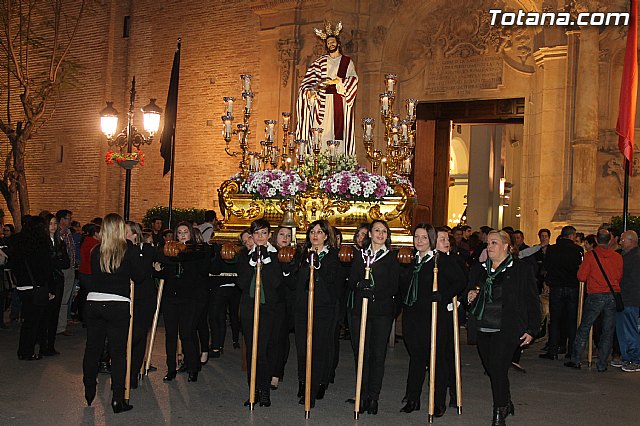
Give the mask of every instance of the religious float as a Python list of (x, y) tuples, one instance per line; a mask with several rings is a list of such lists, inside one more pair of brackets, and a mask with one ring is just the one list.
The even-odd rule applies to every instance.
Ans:
[[(367, 117), (362, 119), (363, 141), (370, 169), (357, 164), (353, 139), (353, 126), (343, 132), (353, 140), (340, 140), (336, 130), (344, 125), (332, 123), (327, 132), (327, 115), (339, 120), (334, 110), (322, 110), (332, 103), (327, 100), (333, 92), (333, 102), (342, 102), (345, 89), (337, 78), (305, 86), (306, 76), (300, 88), (297, 112), (297, 131), (292, 131), (291, 113), (283, 111), (281, 120), (282, 141), (280, 147), (276, 137), (277, 120), (265, 120), (264, 140), (259, 141), (260, 151), (252, 151), (249, 146), (251, 106), (254, 96), (251, 90), (251, 74), (242, 74), (241, 78), (243, 106), (236, 107), (234, 97), (224, 97), (226, 113), (222, 117), (222, 135), (226, 143), (225, 152), (230, 156), (239, 157), (239, 172), (222, 183), (218, 190), (219, 204), (222, 213), (221, 228), (215, 235), (226, 240), (234, 238), (254, 220), (265, 217), (271, 224), (294, 228), (293, 236), (303, 239), (308, 225), (315, 220), (324, 219), (341, 230), (347, 242), (360, 223), (380, 219), (388, 221), (394, 244), (411, 244), (411, 230), (416, 194), (409, 178), (415, 146), (415, 124), (417, 100), (407, 99), (404, 104), (404, 118), (395, 113), (397, 75), (386, 74), (384, 80), (385, 92), (380, 95), (380, 113), (384, 131), (385, 151), (375, 149), (374, 138), (375, 118)], [(318, 35), (322, 38), (333, 37), (330, 27), (325, 27), (325, 31)], [(234, 106), (242, 116), (242, 123), (234, 123)], [(338, 105), (337, 111), (349, 110), (349, 106)], [(236, 138), (239, 150), (230, 145)], [(339, 89), (331, 92), (331, 83)], [(342, 80), (347, 87), (348, 77)]]

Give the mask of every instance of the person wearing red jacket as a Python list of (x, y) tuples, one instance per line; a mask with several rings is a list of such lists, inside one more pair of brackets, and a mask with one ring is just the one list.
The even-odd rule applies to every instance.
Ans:
[(610, 231), (600, 230), (597, 235), (598, 246), (586, 254), (577, 274), (578, 280), (587, 282), (587, 296), (580, 325), (576, 334), (571, 360), (563, 365), (572, 368), (579, 369), (581, 359), (589, 338), (589, 331), (595, 321), (601, 313), (603, 318), (601, 335), (598, 345), (598, 355), (597, 368), (598, 372), (604, 372), (607, 368), (608, 358), (611, 352), (615, 327), (616, 306), (613, 292), (620, 292), (619, 284), (622, 277), (623, 267), (623, 257), (608, 247), (611, 237)]

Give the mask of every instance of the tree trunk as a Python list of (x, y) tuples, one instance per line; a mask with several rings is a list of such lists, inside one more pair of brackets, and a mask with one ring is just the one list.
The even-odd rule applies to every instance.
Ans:
[(19, 135), (14, 144), (14, 176), (17, 195), (19, 203), (20, 211), (22, 215), (30, 214), (30, 207), (27, 183), (25, 169), (26, 140), (24, 139), (24, 135)]

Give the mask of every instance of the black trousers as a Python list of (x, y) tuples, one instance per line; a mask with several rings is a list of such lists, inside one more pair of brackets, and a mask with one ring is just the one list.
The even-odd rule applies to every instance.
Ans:
[(136, 299), (134, 302), (134, 313), (132, 339), (131, 372), (131, 382), (135, 381), (142, 368), (147, 346), (147, 337), (153, 322), (153, 318), (156, 308), (156, 299)]
[(285, 301), (278, 303), (274, 316), (274, 336), (271, 341), (272, 344), (267, 348), (268, 352), (269, 362), (271, 366), (271, 376), (283, 379), (285, 366), (289, 356), (290, 348), (289, 330), (288, 315), (289, 315), (287, 303)]
[[(90, 284), (91, 274), (78, 273), (79, 281), (79, 290), (76, 296), (77, 310), (78, 320), (84, 323), (85, 322), (84, 315), (84, 308), (86, 303), (86, 299), (88, 294), (88, 289)], [(135, 304), (134, 307), (135, 310)]]
[[(429, 309), (415, 309), (405, 308), (403, 315), (403, 337), (410, 357), (406, 393), (408, 401), (419, 402), (430, 358), (431, 342), (431, 313)], [(435, 390), (434, 394), (435, 406), (446, 406), (446, 398), (447, 388), (455, 377), (455, 372), (452, 316), (444, 315), (439, 310), (436, 343)]]
[(40, 328), (40, 333), (38, 339), (41, 350), (47, 350), (51, 351), (55, 350), (55, 346), (57, 327), (59, 319), (59, 314), (62, 302), (62, 297), (64, 289), (64, 280), (56, 284), (55, 297), (47, 303), (43, 318), (44, 326)]
[[(314, 309), (312, 351), (311, 386), (311, 397), (314, 401), (319, 388), (320, 384), (328, 384), (328, 374), (332, 365), (333, 357), (333, 338), (335, 310), (331, 308), (318, 309)], [(295, 337), (298, 365), (298, 381), (306, 381), (306, 355), (307, 347), (306, 343), (307, 335), (307, 311), (296, 312), (295, 323)]]
[(550, 315), (549, 338), (549, 353), (557, 354), (559, 348), (566, 345), (567, 353), (572, 353), (577, 327), (577, 320), (578, 300), (579, 292), (578, 288), (564, 287), (551, 287), (549, 297), (549, 311)]
[(22, 316), (23, 322), (20, 331), (19, 344), (17, 352), (18, 356), (30, 356), (35, 353), (35, 346), (38, 336), (42, 334), (42, 330), (45, 326), (44, 318), (46, 309), (46, 306), (37, 306), (33, 304), (33, 290), (17, 290), (22, 306)]
[(208, 319), (209, 307), (213, 302), (212, 292), (208, 290), (205, 297), (202, 299), (194, 300), (193, 305), (195, 313), (195, 326), (193, 332), (193, 340), (195, 344), (197, 353), (208, 352), (209, 350), (209, 340), (210, 332)]
[(176, 360), (177, 344), (178, 337), (181, 339), (185, 365), (189, 373), (193, 373), (199, 371), (200, 367), (199, 358), (194, 339), (194, 332), (196, 315), (193, 305), (190, 300), (179, 298), (164, 298), (162, 302), (162, 309), (165, 327), (166, 341), (165, 340), (166, 358), (166, 364), (169, 372), (175, 371), (177, 364)]
[(126, 369), (126, 348), (129, 330), (130, 312), (130, 304), (126, 302), (115, 301), (109, 302), (88, 301), (85, 307), (87, 330), (87, 338), (83, 362), (83, 382), (86, 388), (95, 388), (99, 367), (99, 363), (105, 342), (105, 336), (109, 338), (109, 352), (111, 357), (113, 398), (116, 402), (124, 399)]
[(489, 333), (478, 331), (477, 349), (486, 372), (490, 378), (493, 398), (493, 407), (505, 407), (511, 399), (508, 374), (514, 352), (519, 344), (518, 338), (509, 338), (500, 332)]
[[(369, 314), (367, 320), (366, 326), (364, 360), (362, 378), (362, 383), (361, 400), (367, 398), (378, 401), (383, 381), (387, 346), (394, 318), (393, 315), (386, 316), (382, 315), (373, 315)], [(360, 328), (361, 317), (359, 312), (352, 311), (351, 337), (354, 348), (354, 353), (356, 364), (358, 360)]]
[(220, 287), (215, 290), (214, 302), (212, 306), (212, 310), (209, 314), (209, 318), (212, 338), (212, 348), (217, 349), (223, 348), (226, 335), (227, 326), (226, 321), (228, 309), (231, 326), (233, 342), (239, 342), (240, 325), (239, 308), (241, 293), (237, 286), (231, 287)]
[[(271, 370), (268, 357), (268, 349), (270, 342), (274, 337), (274, 323), (275, 309), (270, 307), (265, 309), (264, 304), (260, 310), (259, 324), (258, 329), (257, 362), (256, 371), (256, 390), (270, 390)], [(240, 306), (240, 317), (243, 335), (245, 340), (247, 365), (247, 382), (250, 383), (252, 351), (253, 331), (253, 304), (244, 304)]]

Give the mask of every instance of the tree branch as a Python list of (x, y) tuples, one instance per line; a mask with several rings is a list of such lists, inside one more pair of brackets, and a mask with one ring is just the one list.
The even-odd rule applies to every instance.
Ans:
[(65, 49), (58, 62), (55, 68), (55, 71), (51, 79), (52, 82), (56, 82), (59, 69), (64, 59), (68, 53), (75, 37), (82, 17), (86, 2), (86, 0), (82, 0), (79, 12), (70, 38)]

